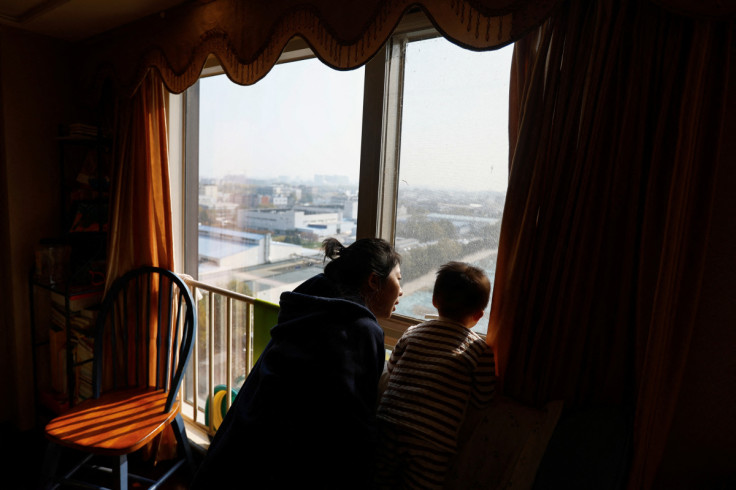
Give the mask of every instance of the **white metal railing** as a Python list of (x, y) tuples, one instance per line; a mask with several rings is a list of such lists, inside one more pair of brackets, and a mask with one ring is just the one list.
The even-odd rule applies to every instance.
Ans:
[[(254, 332), (269, 328), (274, 325), (257, 326), (255, 318), (256, 298), (201, 282), (182, 274), (182, 278), (191, 290), (198, 312), (198, 321), (196, 339), (191, 359), (182, 384), (182, 416), (186, 419), (211, 435), (215, 433), (221, 417), (223, 402), (226, 411), (230, 408), (232, 396), (249, 373), (254, 361)], [(410, 326), (418, 322), (414, 319), (396, 317), (380, 322), (386, 334), (386, 348), (390, 350), (404, 331)], [(234, 348), (233, 340), (242, 339), (242, 350)]]
[[(221, 410), (221, 406), (215, 406), (215, 390), (224, 386), (225, 394), (219, 400), (224, 402), (228, 411), (231, 404), (231, 395), (249, 373), (253, 363), (253, 326), (255, 298), (211, 285), (183, 276), (191, 291), (198, 309), (198, 321), (196, 339), (192, 355), (182, 387), (182, 416), (212, 435), (216, 432), (216, 410)], [(243, 349), (234, 349), (233, 340), (240, 337)], [(235, 372), (240, 374), (234, 377)]]

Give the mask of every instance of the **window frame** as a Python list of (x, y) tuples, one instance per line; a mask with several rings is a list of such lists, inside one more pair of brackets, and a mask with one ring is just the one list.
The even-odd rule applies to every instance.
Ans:
[[(385, 46), (365, 65), (359, 181), (359, 194), (356, 238), (379, 237), (394, 243), (398, 190), (399, 158), (401, 147), (401, 117), (406, 43), (441, 36), (422, 11), (417, 10), (406, 14)], [(171, 199), (174, 222), (175, 261), (178, 271), (197, 279), (198, 275), (198, 251), (199, 133), (199, 81), (181, 94), (169, 94), (169, 111), (170, 174), (172, 181), (172, 194), (181, 196), (181, 200)], [(387, 346), (394, 346), (406, 329), (423, 320), (394, 314), (391, 318), (378, 320), (385, 332)], [(302, 38), (293, 38), (286, 46), (277, 63), (286, 63), (315, 57), (307, 43)], [(210, 54), (203, 68), (200, 78), (223, 74), (224, 71), (215, 57)]]

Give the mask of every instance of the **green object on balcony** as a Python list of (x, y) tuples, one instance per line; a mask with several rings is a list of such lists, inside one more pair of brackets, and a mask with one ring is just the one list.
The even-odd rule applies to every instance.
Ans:
[[(227, 388), (225, 385), (217, 385), (214, 390), (214, 400), (211, 400), (209, 396), (206, 401), (204, 414), (205, 418), (205, 425), (210, 426), (210, 416), (213, 415), (212, 428), (215, 432), (218, 429), (225, 417), (228, 409), (226, 400), (225, 400)], [(231, 393), (231, 404), (235, 399), (239, 389), (232, 388)], [(211, 407), (211, 401), (213, 402)]]
[(253, 342), (253, 361), (254, 365), (258, 359), (270, 340), (270, 329), (278, 323), (279, 305), (259, 299), (256, 299), (254, 303), (254, 319)]

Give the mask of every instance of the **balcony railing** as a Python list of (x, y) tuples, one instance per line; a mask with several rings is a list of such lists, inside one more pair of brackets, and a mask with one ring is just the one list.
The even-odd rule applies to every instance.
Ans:
[[(197, 339), (183, 385), (182, 408), (182, 415), (204, 430), (213, 435), (241, 385), (253, 365), (255, 317), (254, 312), (258, 301), (252, 297), (204, 283), (185, 277), (185, 281), (192, 291), (198, 310)], [(273, 325), (268, 325), (264, 327), (268, 329)]]
[[(214, 434), (246, 377), (269, 338), (268, 332), (275, 322), (279, 307), (250, 296), (197, 281), (187, 276), (182, 276), (193, 294), (198, 311), (197, 339), (183, 384), (182, 393), (182, 416), (211, 435)], [(386, 336), (386, 346), (390, 351), (401, 334), (417, 320), (402, 318), (393, 318), (382, 323)]]

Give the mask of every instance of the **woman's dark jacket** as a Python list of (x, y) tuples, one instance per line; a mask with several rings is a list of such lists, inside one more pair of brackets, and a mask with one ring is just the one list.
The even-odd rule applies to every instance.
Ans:
[(320, 273), (292, 291), (281, 294), (278, 324), (271, 329), (271, 340), (251, 371), (213, 440), (191, 488), (368, 488), (372, 482), (377, 386), (385, 361), (384, 334), (370, 310), (358, 299), (344, 299), (333, 283)]

